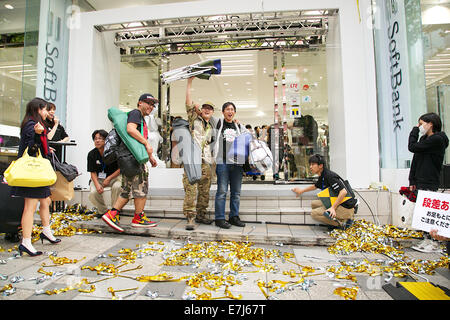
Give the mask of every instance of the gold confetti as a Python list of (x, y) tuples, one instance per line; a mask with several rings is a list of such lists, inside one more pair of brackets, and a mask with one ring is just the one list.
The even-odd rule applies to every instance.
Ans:
[(47, 265), (44, 263), (42, 263), (43, 268), (44, 267), (48, 267), (60, 265), (69, 264), (75, 264), (85, 259), (87, 257), (84, 257), (81, 259), (80, 260), (76, 259), (70, 259), (66, 257), (57, 257), (50, 255), (49, 257), (51, 261), (55, 264), (53, 265)]
[(0, 293), (5, 291), (10, 290), (13, 288), (11, 284), (7, 284), (9, 285), (5, 285), (1, 290), (0, 288)]
[(339, 287), (335, 289), (333, 293), (342, 297), (346, 299), (347, 300), (351, 299), (352, 300), (356, 300), (356, 298), (359, 288), (357, 287), (350, 287), (352, 288), (344, 287)]

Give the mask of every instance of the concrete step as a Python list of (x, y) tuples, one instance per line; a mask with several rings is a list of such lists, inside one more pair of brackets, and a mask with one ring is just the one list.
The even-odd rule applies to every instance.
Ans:
[[(290, 190), (296, 185), (243, 185), (240, 203), (240, 216), (243, 221), (252, 222), (264, 222), (294, 224), (313, 224), (310, 214), (311, 210), (311, 201), (317, 199), (316, 192), (310, 192), (298, 197)], [(155, 188), (150, 190), (146, 204), (144, 209), (148, 216), (156, 218), (173, 218), (184, 219), (183, 209), (184, 190), (180, 188)], [(365, 189), (359, 189), (357, 196), (360, 202), (357, 218), (377, 222), (377, 220), (382, 224), (392, 223), (391, 196), (390, 192)], [(92, 208), (88, 198), (89, 190), (81, 190), (75, 192), (75, 197), (67, 204), (80, 203)], [(210, 197), (208, 212), (210, 218), (214, 220), (214, 205), (216, 185), (211, 185)], [(132, 215), (134, 211), (134, 203), (131, 199), (123, 210), (125, 215)], [(226, 214), (229, 214), (229, 197), (227, 197), (226, 206)], [(107, 193), (105, 199), (109, 198)]]
[[(249, 223), (243, 228), (233, 226), (229, 229), (221, 229), (213, 224), (209, 225), (197, 224), (195, 230), (191, 231), (185, 230), (186, 223), (186, 219), (172, 219), (166, 218), (156, 219), (158, 226), (151, 228), (135, 228), (131, 226), (131, 216), (122, 216), (119, 223), (124, 230), (122, 234), (175, 239), (189, 239), (193, 241), (219, 241), (223, 240), (240, 241), (247, 241), (262, 244), (270, 244), (279, 246), (291, 244), (310, 246), (328, 246), (334, 243), (335, 240), (328, 235), (328, 228), (322, 226), (290, 225), (286, 225), (266, 223)], [(72, 224), (75, 228), (84, 228), (106, 233), (118, 233), (100, 219), (95, 219), (88, 221), (79, 221)]]
[[(267, 208), (258, 210), (249, 208), (243, 208), (239, 210), (240, 219), (246, 222), (268, 222), (275, 223), (298, 224), (305, 224), (305, 217), (310, 215), (311, 208)], [(146, 215), (153, 218), (170, 218), (185, 219), (182, 208), (158, 208), (146, 206), (145, 211)], [(133, 216), (134, 212), (134, 207), (131, 205), (126, 205), (122, 211), (123, 216)], [(210, 219), (214, 219), (214, 210), (209, 207), (207, 215)], [(229, 210), (225, 210), (226, 217), (229, 213)]]

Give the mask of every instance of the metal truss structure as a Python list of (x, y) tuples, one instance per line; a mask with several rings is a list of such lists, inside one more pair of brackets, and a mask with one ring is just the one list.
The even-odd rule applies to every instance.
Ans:
[(171, 19), (134, 22), (130, 23), (96, 26), (100, 32), (116, 32), (115, 44), (121, 48), (123, 55), (137, 55), (141, 54), (152, 55), (203, 52), (208, 51), (263, 49), (268, 49), (276, 47), (301, 48), (313, 47), (324, 43), (328, 27), (328, 18), (336, 14), (337, 10), (328, 10), (310, 11), (250, 13), (246, 14)]

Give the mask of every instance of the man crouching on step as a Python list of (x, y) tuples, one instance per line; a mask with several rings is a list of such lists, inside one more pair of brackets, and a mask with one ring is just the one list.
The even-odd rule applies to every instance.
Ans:
[[(345, 229), (351, 226), (353, 222), (354, 215), (357, 211), (358, 205), (357, 199), (348, 194), (344, 180), (339, 175), (325, 167), (325, 160), (323, 156), (319, 154), (314, 154), (309, 159), (309, 165), (312, 173), (319, 175), (318, 181), (313, 185), (302, 189), (298, 188), (291, 189), (298, 196), (305, 192), (312, 191), (316, 189), (325, 190), (323, 189), (329, 188), (337, 194), (337, 200), (327, 209), (321, 200), (312, 200), (311, 205), (312, 210), (311, 217), (315, 220), (331, 227)], [(350, 197), (350, 199), (343, 201), (345, 197)]]
[(183, 206), (183, 212), (187, 219), (186, 230), (195, 230), (195, 222), (205, 224), (210, 224), (213, 222), (206, 215), (209, 202), (209, 197), (212, 175), (212, 167), (214, 162), (212, 154), (211, 145), (213, 138), (213, 129), (210, 121), (214, 111), (214, 105), (210, 102), (203, 103), (200, 110), (198, 105), (194, 104), (191, 95), (192, 82), (194, 77), (187, 79), (186, 98), (186, 111), (188, 116), (188, 120), (192, 138), (198, 145), (202, 151), (202, 176), (200, 181), (191, 185), (188, 180), (186, 173), (183, 174), (183, 183), (185, 194)]

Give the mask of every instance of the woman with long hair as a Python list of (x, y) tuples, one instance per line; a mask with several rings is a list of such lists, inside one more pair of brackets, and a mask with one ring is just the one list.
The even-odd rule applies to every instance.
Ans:
[[(64, 142), (69, 141), (69, 137), (64, 128), (60, 123), (58, 118), (55, 114), (56, 108), (55, 104), (48, 102), (47, 105), (47, 109), (48, 115), (45, 121), (46, 128), (48, 132), (48, 140), (56, 142)], [(60, 161), (63, 161), (62, 156), (62, 146), (54, 146), (56, 156), (57, 156)]]
[[(435, 113), (426, 113), (419, 117), (418, 124), (411, 130), (408, 143), (408, 150), (414, 154), (411, 165), (409, 176), (410, 191), (422, 190), (437, 191), (440, 183), (440, 175), (445, 154), (445, 150), (449, 144), (449, 139), (442, 130), (442, 123), (440, 117)], [(425, 252), (434, 252), (439, 251), (439, 246), (437, 242), (432, 240), (426, 233), (424, 240), (420, 243), (412, 248), (418, 251)]]
[[(37, 256), (43, 253), (35, 249), (31, 243), (31, 239), (34, 217), (38, 202), (40, 203), (39, 213), (43, 227), (43, 231), (40, 235), (41, 241), (46, 240), (53, 244), (61, 242), (61, 240), (54, 237), (50, 228), (50, 220), (49, 207), (51, 202), (50, 195), (51, 195), (49, 186), (43, 187), (11, 187), (11, 195), (25, 198), (24, 201), (24, 208), (21, 221), (22, 231), (22, 241), (18, 248), (21, 256), (24, 251), (31, 256)], [(47, 157), (51, 151), (48, 145), (47, 131), (44, 122), (47, 117), (47, 102), (40, 98), (34, 98), (27, 104), (25, 115), (21, 124), (20, 137), (20, 142), (18, 156), (20, 158), (28, 147), (29, 156), (36, 156), (38, 150), (43, 157)]]

